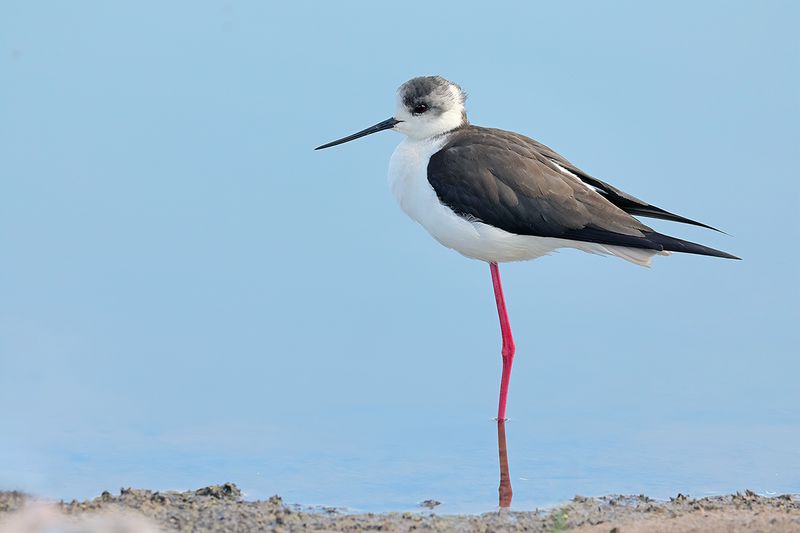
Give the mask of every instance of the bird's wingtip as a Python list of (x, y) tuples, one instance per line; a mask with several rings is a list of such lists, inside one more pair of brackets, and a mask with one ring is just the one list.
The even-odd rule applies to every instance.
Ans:
[(730, 236), (730, 234), (725, 231), (722, 230), (715, 227), (710, 226), (706, 226), (707, 228), (720, 233), (727, 236)]

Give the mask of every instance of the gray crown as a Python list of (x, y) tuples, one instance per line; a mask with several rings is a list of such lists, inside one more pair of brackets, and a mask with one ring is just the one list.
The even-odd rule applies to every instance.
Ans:
[[(437, 114), (451, 109), (456, 105), (463, 105), (466, 99), (466, 94), (458, 85), (440, 76), (424, 76), (414, 78), (404, 83), (398, 90), (403, 105), (411, 111), (418, 105), (424, 104)], [(454, 87), (456, 91), (451, 91), (449, 87)]]

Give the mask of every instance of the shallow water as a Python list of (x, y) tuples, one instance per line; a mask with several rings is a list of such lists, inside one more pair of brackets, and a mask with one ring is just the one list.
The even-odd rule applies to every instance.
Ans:
[[(81, 433), (9, 449), (9, 438), (2, 439), (4, 488), (21, 488), (46, 496), (70, 499), (90, 497), (125, 486), (176, 490), (224, 481), (237, 482), (248, 499), (264, 499), (277, 492), (289, 503), (343, 507), (352, 511), (414, 510), (422, 500), (433, 499), (442, 502), (436, 512), (484, 512), (509, 503), (506, 489), (500, 496), (501, 464), (498, 449), (498, 425), (494, 420), (468, 417), (394, 417), (394, 422), (386, 424), (382, 415), (366, 414), (355, 418), (344, 416), (335, 420), (295, 416), (262, 427), (224, 424), (217, 428), (188, 428), (145, 434), (123, 433)], [(796, 425), (765, 424), (754, 431), (738, 429), (735, 424), (707, 423), (615, 423), (593, 417), (576, 426), (549, 415), (536, 423), (521, 418), (505, 422), (509, 479), (513, 492), (512, 509), (528, 510), (559, 503), (577, 494), (643, 493), (656, 498), (667, 498), (680, 492), (698, 497), (750, 488), (762, 494), (797, 492), (800, 485), (797, 444), (800, 436)]]

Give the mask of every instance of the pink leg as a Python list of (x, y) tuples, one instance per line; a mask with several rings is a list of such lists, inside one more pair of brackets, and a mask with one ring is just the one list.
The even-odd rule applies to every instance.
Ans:
[(509, 383), (513, 359), (515, 352), (515, 347), (507, 314), (503, 292), (497, 263), (491, 262), (490, 267), (493, 285), (500, 323), (502, 338), (502, 374), (497, 421), (505, 420), (506, 403)]
[(497, 424), (498, 432), (498, 446), (500, 470), (500, 484), (498, 489), (499, 497), (499, 507), (504, 508), (510, 507), (513, 495), (510, 479), (508, 457), (504, 424), (505, 420), (498, 420)]

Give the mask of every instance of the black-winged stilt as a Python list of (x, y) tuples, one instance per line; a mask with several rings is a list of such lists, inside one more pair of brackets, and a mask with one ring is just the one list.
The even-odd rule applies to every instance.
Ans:
[(612, 255), (646, 267), (653, 256), (679, 252), (735, 259), (733, 255), (698, 244), (657, 233), (632, 215), (664, 219), (714, 229), (709, 226), (669, 212), (642, 201), (586, 173), (548, 147), (520, 134), (470, 125), (465, 110), (465, 95), (459, 86), (439, 76), (427, 76), (410, 79), (398, 89), (395, 116), (359, 132), (321, 146), (317, 150), (341, 144), (382, 130), (393, 129), (407, 136), (394, 151), (389, 164), (389, 185), (402, 209), (442, 244), (468, 257), (488, 262), (500, 321), (502, 340), (502, 376), (497, 418), (501, 421), (505, 419), (508, 386), (515, 349), (497, 263), (533, 259), (563, 247), (576, 248), (590, 253)]

